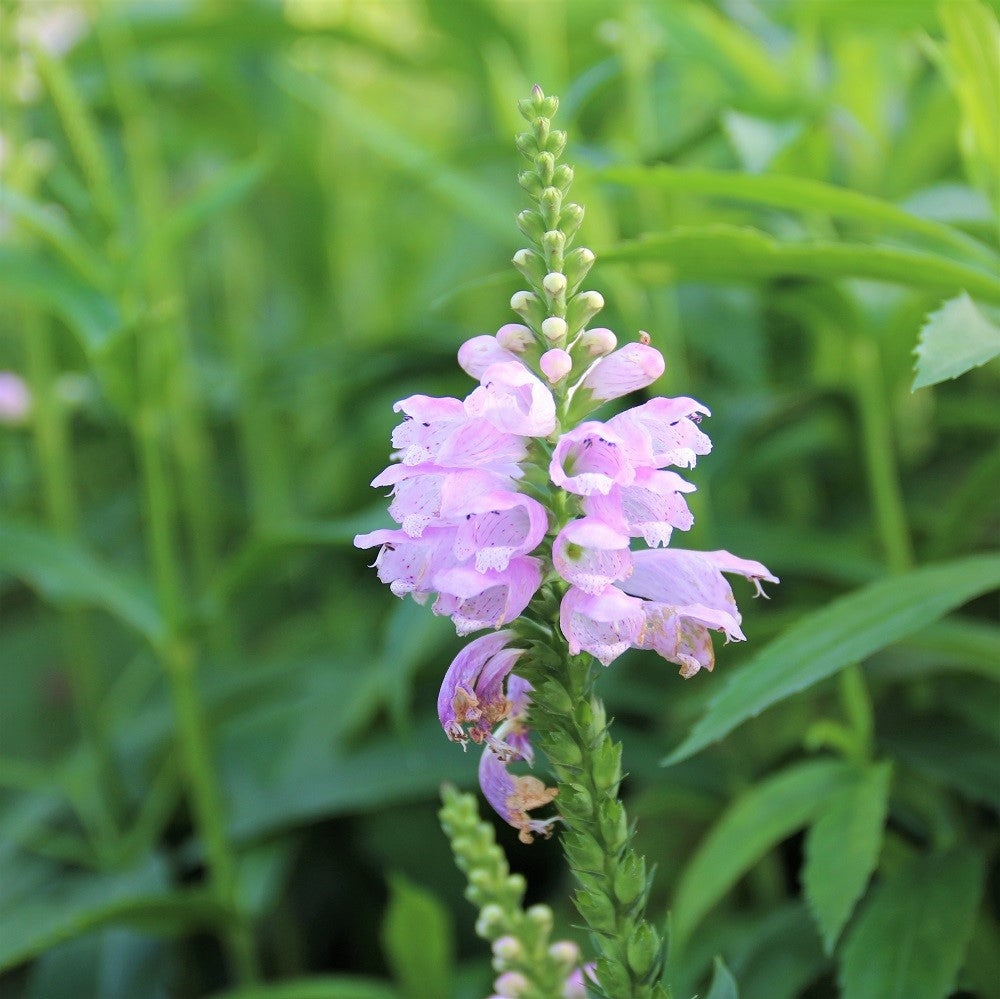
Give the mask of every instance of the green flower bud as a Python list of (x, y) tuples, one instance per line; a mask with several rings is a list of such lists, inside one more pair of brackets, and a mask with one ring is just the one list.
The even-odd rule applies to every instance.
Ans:
[(537, 174), (544, 188), (550, 186), (556, 170), (555, 159), (551, 153), (547, 152), (540, 152), (536, 160), (536, 170)]
[(559, 220), (559, 227), (565, 234), (568, 241), (571, 241), (573, 237), (579, 229), (584, 219), (584, 211), (583, 207), (576, 203), (571, 202), (565, 205), (561, 212)]
[(535, 137), (531, 132), (521, 132), (515, 138), (515, 144), (517, 148), (526, 159), (533, 164), (540, 150)]
[(593, 835), (583, 830), (568, 830), (562, 837), (563, 847), (573, 868), (584, 872), (591, 871), (602, 872), (604, 867), (605, 852), (602, 846)]
[(627, 969), (619, 962), (605, 956), (598, 960), (596, 971), (598, 980), (606, 993), (611, 996), (624, 996), (633, 994), (632, 986)]
[(611, 934), (616, 930), (615, 909), (613, 903), (602, 893), (581, 890), (575, 893), (574, 903), (590, 927), (596, 931)]
[(621, 744), (614, 745), (608, 740), (604, 740), (595, 752), (592, 771), (595, 784), (600, 791), (611, 791), (616, 788), (621, 778)]
[(640, 923), (632, 932), (627, 942), (626, 953), (629, 966), (636, 977), (641, 980), (645, 980), (657, 969), (661, 955), (661, 942), (659, 936), (654, 927), (647, 923)]
[(574, 740), (566, 733), (560, 730), (556, 730), (546, 734), (544, 744), (546, 753), (553, 765), (575, 768), (579, 767), (583, 759), (581, 750)]
[(593, 800), (586, 788), (579, 784), (571, 782), (564, 782), (558, 801), (559, 810), (565, 815), (581, 821), (588, 821), (593, 816)]
[(545, 256), (545, 260), (549, 271), (563, 271), (563, 257), (566, 240), (565, 235), (557, 229), (552, 229), (544, 233), (540, 242)]
[(541, 116), (552, 118), (557, 114), (559, 106), (559, 98), (556, 96), (543, 97), (536, 105), (536, 113)]
[(557, 187), (565, 194), (571, 186), (574, 179), (574, 170), (567, 164), (562, 164), (555, 169), (549, 181), (551, 184)]
[(624, 808), (619, 801), (612, 799), (606, 799), (600, 803), (598, 810), (599, 829), (609, 852), (616, 853), (624, 846), (628, 838), (628, 828), (627, 819)]
[(532, 698), (538, 704), (543, 704), (547, 710), (557, 715), (567, 715), (572, 711), (573, 701), (569, 693), (564, 686), (554, 679), (550, 679), (536, 686), (536, 691)]
[(590, 320), (595, 315), (604, 308), (604, 300), (600, 293), (592, 290), (575, 295), (568, 303), (566, 316), (571, 335), (586, 327)]
[(539, 207), (547, 229), (555, 229), (559, 223), (562, 207), (562, 194), (557, 187), (545, 187), (539, 199)]
[(553, 925), (554, 919), (552, 911), (550, 907), (544, 904), (537, 904), (532, 906), (526, 911), (525, 915), (542, 934), (546, 936), (551, 933)]
[(511, 308), (523, 318), (528, 326), (537, 331), (546, 315), (546, 310), (544, 304), (538, 296), (530, 292), (524, 291), (518, 291), (512, 297), (510, 302)]
[(535, 171), (527, 170), (519, 173), (517, 178), (519, 184), (532, 198), (536, 199), (540, 196), (546, 185)]
[(544, 260), (540, 254), (528, 248), (524, 248), (517, 251), (512, 259), (514, 265), (533, 287), (537, 287), (541, 284), (547, 272)]
[(547, 136), (544, 145), (544, 150), (550, 152), (556, 159), (560, 156), (564, 150), (567, 142), (567, 133), (562, 130), (552, 130)]
[(550, 136), (551, 125), (549, 120), (544, 117), (538, 117), (532, 123), (532, 129), (539, 150), (544, 151)]
[(596, 258), (593, 252), (585, 247), (579, 247), (565, 255), (564, 267), (569, 293), (573, 293), (589, 272)]
[(616, 898), (625, 906), (630, 906), (644, 893), (647, 882), (645, 860), (629, 850), (617, 866), (614, 876), (613, 885)]
[(507, 920), (504, 911), (499, 905), (492, 903), (483, 907), (476, 923), (476, 931), (479, 936), (490, 938), (502, 931)]
[(568, 327), (566, 321), (560, 317), (556, 316), (552, 316), (545, 319), (541, 325), (542, 334), (550, 343), (555, 344), (565, 340), (568, 332)]
[(526, 236), (536, 244), (543, 241), (546, 230), (542, 217), (539, 213), (526, 208), (520, 212), (516, 218), (517, 225)]

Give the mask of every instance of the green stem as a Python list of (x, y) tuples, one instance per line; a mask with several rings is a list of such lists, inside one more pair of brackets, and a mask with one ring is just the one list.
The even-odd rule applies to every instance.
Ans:
[(619, 794), (621, 778), (621, 746), (611, 740), (604, 706), (594, 693), (595, 672), (589, 655), (570, 657), (565, 646), (547, 651), (521, 671), (533, 684), (531, 723), (556, 775), (559, 791), (557, 803), (565, 825), (561, 843), (578, 884), (575, 903), (592, 932), (600, 954), (596, 972), (604, 995), (612, 999), (650, 999), (667, 995), (660, 983), (666, 952), (658, 930), (645, 918), (650, 883), (645, 860), (631, 847), (632, 834)]

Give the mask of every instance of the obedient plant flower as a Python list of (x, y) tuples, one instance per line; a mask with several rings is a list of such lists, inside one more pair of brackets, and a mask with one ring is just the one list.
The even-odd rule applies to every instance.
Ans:
[(32, 400), (31, 392), (24, 380), (18, 375), (12, 372), (0, 371), (0, 424), (15, 425), (25, 422), (31, 410)]
[[(405, 417), (392, 433), (393, 461), (371, 484), (391, 489), (390, 513), (400, 527), (357, 536), (358, 547), (379, 549), (373, 564), (395, 595), (431, 602), (433, 613), (451, 616), (459, 636), (493, 628), (460, 651), (445, 674), (438, 701), (440, 722), (449, 740), (484, 745), (478, 774), (485, 799), (525, 842), (552, 830), (555, 819), (534, 814), (554, 802), (571, 832), (566, 849), (583, 885), (577, 907), (602, 939), (609, 938), (609, 921), (642, 942), (629, 945), (627, 961), (615, 947), (606, 948), (595, 972), (605, 996), (650, 996), (663, 959), (659, 933), (640, 918), (649, 884), (631, 847), (623, 809), (617, 799), (620, 763), (592, 690), (588, 653), (606, 667), (631, 648), (655, 652), (689, 677), (714, 667), (712, 631), (731, 641), (744, 640), (740, 614), (725, 573), (744, 576), (761, 592), (761, 581), (778, 582), (764, 565), (723, 552), (699, 552), (672, 547), (676, 531), (688, 531), (694, 521), (685, 497), (696, 487), (674, 469), (693, 469), (712, 445), (699, 423), (710, 411), (692, 397), (655, 397), (598, 420), (594, 409), (648, 388), (665, 372), (665, 360), (644, 331), (621, 346), (613, 331), (589, 325), (605, 304), (599, 292), (580, 289), (596, 257), (588, 248), (571, 246), (583, 219), (583, 208), (566, 200), (573, 170), (557, 162), (567, 138), (549, 125), (558, 103), (537, 89), (519, 107), (531, 126), (516, 142), (531, 166), (518, 179), (536, 204), (517, 218), (532, 245), (516, 252), (513, 262), (530, 284), (510, 300), (519, 321), (471, 338), (458, 350), (458, 364), (475, 382), (464, 399), (411, 396), (394, 406)], [(532, 728), (568, 794), (523, 770), (533, 763)], [(520, 995), (520, 969), (497, 979), (497, 995)], [(629, 890), (608, 880), (627, 860)], [(603, 843), (604, 857), (584, 857), (589, 844)]]

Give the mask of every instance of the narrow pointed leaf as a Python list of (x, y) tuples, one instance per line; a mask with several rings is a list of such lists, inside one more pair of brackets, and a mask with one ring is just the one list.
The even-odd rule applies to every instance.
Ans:
[(739, 994), (736, 981), (720, 957), (716, 957), (714, 964), (713, 976), (709, 991), (705, 999), (738, 999)]
[(683, 759), (717, 741), (745, 721), (786, 698), (817, 683), (850, 664), (857, 662), (926, 626), (975, 597), (1000, 586), (1000, 555), (988, 554), (921, 568), (907, 574), (876, 582), (839, 599), (800, 620), (728, 678), (685, 740), (663, 762), (668, 765)]
[(984, 313), (964, 291), (959, 297), (946, 301), (939, 310), (930, 314), (920, 331), (916, 354), (916, 375), (912, 388), (917, 389), (957, 377), (974, 367), (984, 364), (1000, 354), (1000, 326)]

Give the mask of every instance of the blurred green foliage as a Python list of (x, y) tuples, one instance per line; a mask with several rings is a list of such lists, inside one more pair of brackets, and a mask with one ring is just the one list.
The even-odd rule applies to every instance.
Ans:
[[(997, 542), (997, 365), (988, 363), (997, 328), (998, 32), (995, 7), (975, 0), (660, 2), (417, 0), (0, 0), (0, 367), (28, 379), (35, 403), (23, 426), (0, 425), (0, 994), (21, 997), (210, 995), (406, 999), (450, 981), (458, 998), (485, 995), (490, 971), (434, 814), (439, 783), (473, 784), (476, 763), (442, 738), (432, 707), (442, 672), (459, 645), (447, 621), (388, 596), (350, 540), (387, 520), (367, 483), (386, 464), (393, 401), (414, 392), (463, 395), (470, 386), (453, 361), (462, 340), (505, 323), (516, 277), (515, 101), (535, 80), (559, 95), (599, 287), (620, 337), (647, 328), (669, 361), (658, 394), (690, 394), (710, 405), (715, 452), (698, 467), (691, 545), (760, 558), (783, 578), (765, 612), (751, 605), (744, 627), (753, 644), (721, 651), (716, 674), (683, 683), (651, 655), (627, 655), (601, 679), (631, 775), (625, 787), (643, 851), (658, 867), (653, 913), (673, 912), (675, 997), (691, 996), (722, 954), (745, 999), (998, 996), (999, 635), (996, 624)], [(501, 831), (513, 863), (571, 931), (566, 882), (555, 842), (524, 847)], [(926, 316), (921, 383), (966, 375), (913, 393), (913, 349)], [(723, 968), (711, 995), (733, 994)]]

